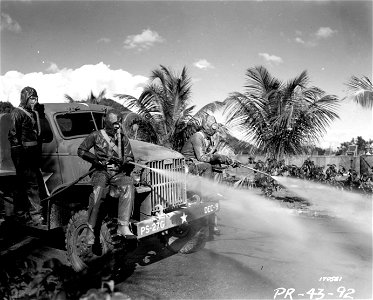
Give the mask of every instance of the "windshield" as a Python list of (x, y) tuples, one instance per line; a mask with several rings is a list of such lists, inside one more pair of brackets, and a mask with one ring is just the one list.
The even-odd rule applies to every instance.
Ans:
[(56, 116), (56, 120), (60, 131), (64, 137), (69, 137), (82, 136), (87, 135), (96, 130), (99, 130), (103, 128), (103, 118), (104, 114), (96, 112), (75, 112), (73, 113), (62, 114)]

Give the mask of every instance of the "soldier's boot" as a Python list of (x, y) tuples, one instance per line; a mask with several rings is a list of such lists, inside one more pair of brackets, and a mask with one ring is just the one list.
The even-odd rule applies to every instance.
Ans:
[(118, 224), (119, 222), (117, 233), (122, 236), (128, 239), (136, 239), (136, 235), (132, 233), (129, 227), (134, 201), (134, 185), (126, 185), (121, 188), (121, 194), (119, 198), (118, 205)]
[(95, 229), (96, 231), (96, 226), (98, 215), (104, 194), (104, 187), (99, 186), (95, 186), (91, 195), (90, 196), (89, 202), (88, 219), (87, 225), (88, 225), (86, 236), (86, 241), (88, 245), (93, 245), (95, 242), (95, 238), (97, 234), (98, 237), (99, 236), (99, 232), (96, 234)]

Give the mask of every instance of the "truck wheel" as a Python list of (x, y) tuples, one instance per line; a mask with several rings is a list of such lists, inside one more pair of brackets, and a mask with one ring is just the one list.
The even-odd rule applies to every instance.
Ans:
[(166, 237), (166, 247), (170, 250), (176, 253), (178, 252), (183, 254), (187, 254), (198, 251), (204, 247), (206, 242), (206, 238), (208, 231), (208, 225), (207, 218), (202, 218), (193, 221), (187, 224), (183, 224), (177, 227), (170, 229), (169, 233)]
[[(88, 213), (85, 209), (74, 214), (67, 225), (66, 236), (66, 241), (67, 257), (72, 267), (76, 271), (80, 271), (86, 268), (89, 262), (96, 257), (92, 250), (95, 245), (88, 245), (85, 240), (87, 227)], [(103, 222), (100, 234), (100, 241), (102, 249), (102, 255), (103, 255), (114, 249), (117, 243), (115, 240), (116, 227), (114, 223), (110, 222)]]

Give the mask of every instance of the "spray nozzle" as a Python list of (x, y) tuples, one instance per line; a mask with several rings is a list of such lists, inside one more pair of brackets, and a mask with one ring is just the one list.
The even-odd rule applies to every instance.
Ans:
[(272, 176), (268, 173), (252, 168), (245, 165), (241, 164), (241, 167), (243, 167), (254, 171), (267, 176), (272, 178)]

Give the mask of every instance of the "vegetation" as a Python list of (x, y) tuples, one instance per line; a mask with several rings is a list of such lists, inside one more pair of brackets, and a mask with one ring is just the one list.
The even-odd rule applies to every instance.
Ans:
[(178, 144), (179, 140), (178, 136), (180, 128), (184, 128), (188, 122), (192, 117), (191, 112), (196, 107), (190, 106), (191, 84), (191, 79), (188, 74), (186, 67), (183, 68), (180, 74), (174, 73), (171, 69), (161, 65), (158, 69), (153, 70), (150, 77), (150, 82), (145, 87), (139, 98), (124, 94), (118, 94), (119, 99), (124, 100), (123, 104), (132, 109), (149, 122), (156, 132), (158, 136), (159, 144), (171, 148), (179, 148)]
[(348, 170), (342, 166), (338, 167), (334, 164), (328, 164), (327, 167), (319, 166), (315, 165), (313, 161), (309, 159), (305, 160), (301, 166), (299, 167), (295, 165), (286, 165), (284, 160), (276, 161), (278, 160), (269, 158), (265, 161), (251, 161), (255, 169), (268, 174), (272, 175), (268, 176), (258, 172), (254, 172), (254, 178), (251, 174), (241, 179), (231, 178), (226, 179), (228, 183), (240, 188), (260, 188), (264, 195), (268, 197), (273, 197), (273, 193), (281, 189), (287, 189), (276, 182), (271, 176), (286, 176), (293, 178), (298, 178), (326, 184), (339, 189), (352, 191), (371, 197), (373, 193), (373, 174), (365, 172), (359, 176), (357, 171), (353, 169)]
[(244, 93), (236, 92), (232, 93), (225, 101), (229, 115), (229, 119), (240, 119), (245, 127), (245, 139), (253, 141), (255, 146), (261, 151), (265, 151), (269, 157), (279, 159), (285, 155), (301, 154), (304, 145), (316, 143), (322, 135), (326, 132), (326, 128), (334, 119), (338, 118), (336, 111), (338, 100), (336, 96), (327, 94), (322, 90), (316, 87), (308, 87), (309, 80), (306, 70), (295, 78), (287, 82), (283, 82), (272, 76), (263, 66), (248, 69), (246, 73), (247, 79)]
[(352, 138), (351, 141), (342, 142), (338, 148), (337, 155), (345, 155), (347, 150), (350, 145), (356, 145), (357, 147), (357, 153), (365, 153), (372, 145), (373, 147), (373, 140), (371, 139), (367, 140), (369, 141), (364, 140), (361, 136), (357, 136), (356, 138)]
[[(233, 92), (222, 102), (212, 102), (193, 114), (195, 106), (191, 105), (191, 79), (185, 66), (179, 74), (163, 65), (152, 71), (149, 82), (145, 87), (139, 98), (124, 94), (115, 95), (123, 101), (123, 105), (105, 97), (105, 90), (100, 92), (97, 97), (92, 93), (84, 100), (75, 100), (65, 95), (70, 102), (75, 101), (108, 105), (123, 111), (125, 115), (126, 127), (130, 137), (156, 143), (180, 151), (182, 146), (188, 137), (200, 128), (202, 116), (208, 113), (213, 114), (220, 110), (224, 110), (226, 118), (220, 129), (218, 142), (220, 150), (225, 149), (236, 152), (265, 155), (269, 157), (279, 159), (286, 155), (293, 155), (316, 152), (320, 155), (326, 154), (327, 150), (314, 146), (326, 131), (328, 125), (334, 120), (338, 118), (336, 111), (339, 99), (333, 95), (327, 95), (323, 90), (309, 85), (309, 79), (306, 70), (292, 80), (284, 82), (272, 76), (266, 68), (260, 66), (248, 69), (246, 73), (247, 81), (244, 92)], [(372, 107), (372, 82), (366, 77), (358, 78), (353, 75), (347, 84), (349, 95), (358, 103), (367, 108)], [(358, 152), (365, 150), (372, 141), (363, 141), (360, 136), (350, 142), (342, 142), (336, 154), (344, 154), (349, 144), (354, 143), (358, 144)], [(241, 132), (239, 139), (233, 137), (236, 132)]]
[(14, 106), (9, 102), (1, 102), (0, 100), (0, 113), (10, 113), (14, 108)]
[(346, 84), (348, 89), (349, 97), (350, 97), (357, 103), (363, 107), (369, 109), (373, 108), (373, 87), (372, 83), (368, 77), (364, 76), (361, 78), (355, 77), (357, 76), (352, 76)]

